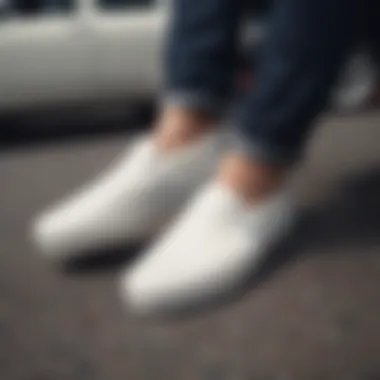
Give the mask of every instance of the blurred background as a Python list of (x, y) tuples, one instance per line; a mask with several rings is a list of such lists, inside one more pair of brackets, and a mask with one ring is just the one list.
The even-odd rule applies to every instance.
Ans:
[[(161, 55), (165, 37), (165, 31), (169, 17), (171, 0), (0, 0), (0, 114), (3, 126), (0, 134), (17, 139), (26, 134), (30, 138), (35, 137), (38, 131), (50, 134), (91, 129), (102, 127), (109, 131), (127, 124), (126, 119), (137, 118), (144, 124), (149, 120), (162, 78)], [(356, 109), (367, 103), (375, 91), (376, 72), (364, 50), (353, 53), (352, 61), (348, 62), (344, 77), (335, 92), (333, 103), (339, 109)], [(237, 79), (237, 91), (244, 91), (254, 84), (255, 62), (265, 35), (265, 21), (271, 1), (256, 1), (241, 30), (240, 68)]]
[[(380, 310), (380, 114), (378, 110), (378, 72), (366, 50), (360, 48), (353, 53), (331, 98), (331, 106), (311, 140), (307, 156), (297, 171), (295, 187), (305, 209), (305, 220), (280, 253), (272, 258), (252, 291), (242, 299), (216, 312), (183, 321), (145, 324), (130, 317), (121, 308), (115, 285), (120, 270), (129, 257), (118, 253), (68, 268), (53, 267), (35, 252), (28, 238), (29, 221), (38, 211), (91, 178), (108, 164), (138, 133), (149, 128), (162, 78), (161, 56), (172, 3), (168, 0), (0, 0), (0, 361), (0, 380), (120, 379), (241, 380), (345, 379), (370, 380), (380, 379), (380, 329), (378, 317)], [(265, 22), (270, 2), (260, 1), (253, 8), (242, 30), (236, 89), (238, 96), (255, 85), (255, 62), (265, 35)]]

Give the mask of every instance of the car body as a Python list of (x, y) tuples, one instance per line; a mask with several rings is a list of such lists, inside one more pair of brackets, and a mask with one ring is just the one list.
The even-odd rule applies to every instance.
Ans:
[[(168, 1), (156, 0), (71, 0), (58, 0), (58, 5), (25, 12), (25, 14), (15, 11), (9, 5), (15, 0), (1, 0), (0, 15), (0, 112), (15, 111), (80, 102), (146, 98), (154, 93), (158, 88), (160, 79), (160, 53), (163, 43), (168, 16)], [(42, 0), (52, 5), (54, 0)], [(63, 2), (70, 6), (62, 7)], [(3, 6), (8, 1), (8, 7)]]

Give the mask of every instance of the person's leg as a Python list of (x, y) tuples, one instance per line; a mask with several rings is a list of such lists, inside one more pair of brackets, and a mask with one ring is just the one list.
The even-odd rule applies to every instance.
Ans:
[(160, 147), (167, 150), (188, 142), (210, 127), (214, 125), (230, 100), (233, 89), (234, 69), (235, 71), (239, 19), (245, 0), (211, 0), (194, 2), (186, 0), (176, 0), (174, 4), (172, 23), (169, 28), (167, 48), (165, 55), (165, 80), (162, 99), (162, 113), (157, 122), (156, 135)]
[(365, 5), (363, 8), (363, 18), (366, 22), (363, 25), (363, 38), (369, 49), (376, 65), (380, 67), (380, 25), (379, 21), (380, 9), (380, 3), (376, 0), (366, 0)]
[(235, 290), (247, 280), (268, 251), (286, 233), (293, 222), (295, 209), (284, 184), (288, 168), (300, 157), (312, 121), (327, 102), (329, 90), (337, 76), (341, 64), (354, 36), (355, 8), (356, 0), (277, 0), (275, 4), (268, 37), (257, 76), (256, 87), (244, 102), (242, 111), (236, 121), (238, 127), (237, 146), (234, 154), (228, 155), (222, 165), (221, 173), (202, 189), (167, 233), (145, 253), (127, 273), (123, 280), (123, 294), (134, 311), (144, 314), (151, 314), (182, 309), (217, 300)]
[(341, 66), (355, 39), (362, 22), (361, 14), (363, 3), (353, 0), (276, 0), (270, 21), (267, 39), (256, 76), (255, 86), (243, 103), (239, 114), (235, 121), (238, 128), (238, 142), (240, 146), (235, 155), (227, 158), (221, 174), (222, 180), (235, 187), (249, 198), (259, 201), (261, 196), (279, 186), (288, 167), (302, 156), (307, 136), (311, 130), (313, 120), (324, 108), (328, 102), (330, 91), (338, 76)]
[(371, 63), (371, 68), (374, 72), (375, 80), (371, 97), (369, 100), (369, 105), (378, 108), (380, 105), (380, 25), (379, 21), (380, 11), (380, 3), (376, 0), (367, 0), (364, 10), (364, 18), (366, 21), (363, 26), (363, 38), (365, 47), (368, 48), (369, 57), (373, 60)]
[(241, 0), (212, 0), (193, 2), (186, 0), (178, 0), (174, 2), (173, 21), (169, 29), (165, 68), (165, 84), (166, 101), (173, 105), (207, 111), (220, 112), (229, 100), (232, 90), (233, 72), (235, 68), (239, 16), (241, 11)]

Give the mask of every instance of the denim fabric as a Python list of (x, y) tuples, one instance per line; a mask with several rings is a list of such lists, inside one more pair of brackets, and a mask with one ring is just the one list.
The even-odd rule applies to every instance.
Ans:
[[(255, 159), (292, 163), (300, 157), (314, 119), (326, 106), (331, 89), (336, 80), (347, 55), (365, 28), (367, 37), (376, 45), (379, 40), (378, 0), (275, 0), (272, 6), (267, 27), (265, 43), (260, 55), (254, 86), (240, 103), (234, 120), (240, 148)], [(211, 111), (223, 109), (233, 94), (233, 75), (236, 68), (238, 30), (247, 2), (242, 0), (175, 0), (174, 16), (169, 35), (166, 68), (166, 92), (171, 102), (190, 107), (202, 107)]]
[(166, 91), (171, 99), (175, 100), (174, 94), (184, 94), (178, 98), (178, 102), (198, 106), (203, 104), (205, 108), (216, 110), (223, 108), (232, 94), (233, 74), (236, 65), (238, 29), (241, 9), (241, 0), (174, 0), (173, 18), (168, 37), (169, 42), (166, 57)]

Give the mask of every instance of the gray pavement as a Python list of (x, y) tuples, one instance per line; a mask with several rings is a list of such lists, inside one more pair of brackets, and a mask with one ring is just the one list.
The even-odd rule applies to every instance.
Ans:
[(35, 213), (90, 178), (108, 163), (128, 142), (126, 134), (95, 139), (27, 146), (1, 151), (0, 157), (0, 380), (141, 380), (330, 380), (380, 380), (380, 113), (361, 116), (333, 118), (324, 121), (313, 137), (305, 160), (296, 173), (294, 187), (305, 210), (302, 225), (267, 264), (252, 288), (241, 298), (217, 310), (177, 321), (142, 321), (135, 318), (122, 308), (117, 293), (117, 279), (127, 257), (90, 263), (65, 270), (39, 256), (28, 239), (28, 224)]

